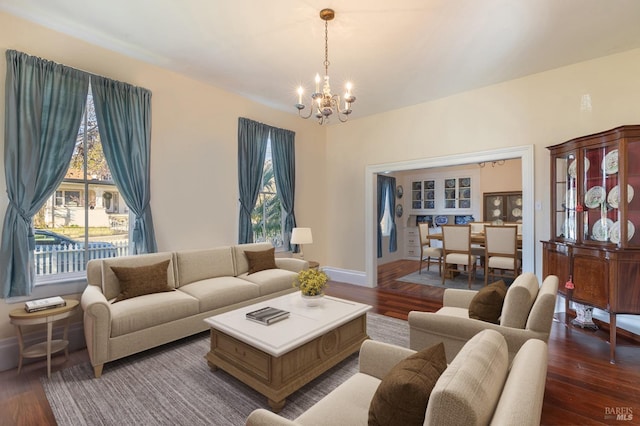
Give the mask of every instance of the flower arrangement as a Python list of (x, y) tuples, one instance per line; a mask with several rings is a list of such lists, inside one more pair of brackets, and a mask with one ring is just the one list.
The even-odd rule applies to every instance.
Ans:
[(327, 274), (316, 269), (307, 269), (299, 272), (297, 278), (293, 281), (293, 286), (300, 289), (301, 293), (306, 296), (313, 296), (322, 295), (324, 289), (327, 285), (328, 278)]

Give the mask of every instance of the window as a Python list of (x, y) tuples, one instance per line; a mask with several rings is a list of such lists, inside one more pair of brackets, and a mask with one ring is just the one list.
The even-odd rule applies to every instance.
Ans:
[(390, 204), (390, 196), (388, 186), (383, 193), (383, 199), (385, 204), (384, 211), (380, 224), (381, 226), (382, 236), (386, 237), (390, 236), (391, 231), (393, 223), (393, 213), (392, 208)]
[(87, 262), (92, 259), (125, 255), (129, 253), (129, 210), (114, 183), (102, 148), (91, 91), (89, 90), (84, 114), (79, 129), (73, 154), (64, 180), (33, 219), (35, 231), (36, 247), (34, 253), (36, 273), (36, 282), (40, 284), (64, 277), (72, 277), (84, 274)]
[(261, 187), (256, 205), (252, 211), (251, 218), (254, 242), (270, 242), (278, 250), (284, 250), (284, 245), (283, 231), (284, 225), (284, 217), (282, 205), (276, 189), (275, 178), (271, 150), (271, 138), (268, 139), (267, 146), (261, 181)]

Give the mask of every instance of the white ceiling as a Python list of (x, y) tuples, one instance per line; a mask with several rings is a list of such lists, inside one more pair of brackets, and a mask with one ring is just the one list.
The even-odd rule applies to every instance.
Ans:
[(354, 105), (354, 118), (399, 108), (582, 61), (640, 47), (640, 0), (398, 0), (391, 2), (376, 0), (104, 0), (0, 0), (0, 9), (86, 41), (185, 74), (276, 108), (295, 113), (296, 87), (301, 84), (310, 92), (316, 72), (322, 73), (324, 57), (324, 23), (317, 14), (324, 7), (335, 9), (336, 18), (329, 22), (329, 72), (334, 91), (341, 92), (345, 80), (352, 80), (357, 101)]

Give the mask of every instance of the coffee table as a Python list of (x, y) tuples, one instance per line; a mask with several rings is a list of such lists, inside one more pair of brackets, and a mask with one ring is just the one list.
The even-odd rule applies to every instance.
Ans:
[[(205, 357), (213, 372), (220, 368), (265, 396), (272, 410), (277, 413), (285, 406), (286, 397), (360, 349), (362, 342), (368, 339), (366, 324), (366, 313), (372, 306), (333, 297), (325, 296), (318, 306), (310, 307), (305, 305), (299, 292), (295, 292), (204, 319), (211, 327), (211, 349)], [(268, 325), (264, 325), (247, 320), (244, 314), (268, 306), (290, 311), (290, 318)]]

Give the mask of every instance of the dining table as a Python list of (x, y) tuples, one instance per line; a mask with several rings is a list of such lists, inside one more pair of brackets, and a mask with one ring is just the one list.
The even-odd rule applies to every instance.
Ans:
[[(471, 243), (480, 245), (484, 247), (485, 241), (485, 236), (484, 232), (475, 233), (471, 232)], [(433, 234), (429, 234), (429, 239), (434, 240), (443, 241), (443, 233), (435, 233)], [(518, 233), (517, 238), (518, 249), (522, 249), (522, 235)]]

